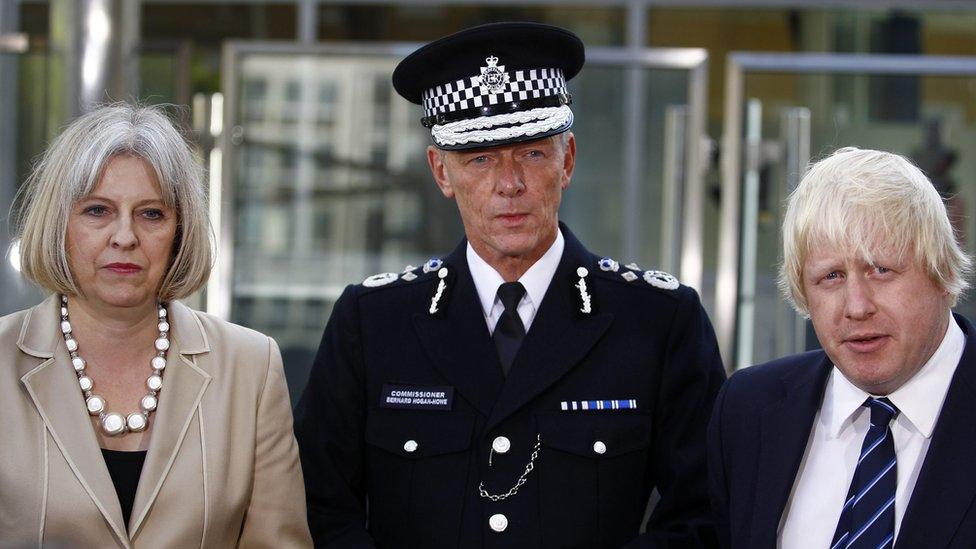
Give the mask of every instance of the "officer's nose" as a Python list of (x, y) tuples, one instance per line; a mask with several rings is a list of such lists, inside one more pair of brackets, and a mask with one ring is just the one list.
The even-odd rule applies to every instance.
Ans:
[(498, 179), (496, 185), (496, 191), (500, 194), (507, 197), (515, 197), (522, 193), (525, 189), (524, 179), (521, 168), (516, 163), (509, 158), (501, 162), (498, 173)]

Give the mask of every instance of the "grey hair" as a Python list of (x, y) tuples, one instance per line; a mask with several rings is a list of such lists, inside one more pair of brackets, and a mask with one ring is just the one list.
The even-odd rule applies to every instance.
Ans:
[(803, 282), (803, 264), (814, 246), (829, 245), (850, 252), (872, 262), (872, 249), (887, 248), (902, 256), (911, 250), (917, 263), (938, 286), (948, 292), (952, 307), (969, 286), (967, 280), (972, 268), (972, 261), (959, 246), (941, 196), (921, 170), (904, 157), (893, 153), (849, 147), (842, 148), (811, 166), (789, 198), (783, 228), (784, 260), (779, 273), (779, 285), (784, 295), (802, 315), (809, 314)]
[(163, 202), (177, 213), (177, 227), (171, 261), (157, 291), (157, 298), (163, 301), (187, 297), (206, 283), (213, 265), (213, 234), (208, 215), (208, 205), (202, 178), (202, 169), (188, 144), (160, 107), (116, 103), (100, 107), (74, 120), (50, 145), (33, 169), (13, 205), (19, 210), (15, 217), (14, 237), (20, 241), (21, 271), (24, 277), (48, 291), (78, 296), (81, 292), (71, 272), (65, 246), (68, 217), (72, 205), (93, 192), (108, 162), (118, 155), (130, 155), (144, 161), (151, 167), (159, 185)]

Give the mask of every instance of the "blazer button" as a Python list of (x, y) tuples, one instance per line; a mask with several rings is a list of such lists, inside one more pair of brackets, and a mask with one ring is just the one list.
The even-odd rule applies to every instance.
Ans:
[(407, 453), (412, 453), (416, 451), (418, 447), (418, 443), (414, 440), (409, 440), (404, 443), (403, 448)]
[(596, 441), (593, 445), (593, 451), (598, 454), (605, 454), (607, 450), (605, 443), (601, 441)]
[(508, 520), (506, 516), (502, 514), (493, 514), (489, 519), (489, 525), (492, 530), (496, 532), (503, 532), (507, 528), (508, 524)]
[(510, 440), (504, 436), (498, 436), (493, 440), (492, 445), (492, 449), (497, 453), (502, 454), (506, 453), (510, 450), (511, 446)]

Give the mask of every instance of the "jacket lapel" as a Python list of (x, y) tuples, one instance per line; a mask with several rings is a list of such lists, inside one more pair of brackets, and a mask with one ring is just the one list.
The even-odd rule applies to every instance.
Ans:
[(797, 378), (783, 380), (785, 387), (783, 398), (765, 409), (760, 419), (761, 439), (756, 474), (763, 479), (757, 487), (751, 532), (753, 538), (749, 547), (775, 547), (778, 528), (808, 442), (814, 419), (821, 404), (829, 373), (832, 366), (824, 353), (817, 353), (809, 363), (799, 365), (793, 370), (800, 373)]
[(452, 294), (445, 310), (440, 315), (430, 315), (426, 311), (416, 313), (413, 317), (414, 327), (420, 342), (431, 358), (433, 367), (468, 401), (486, 417), (490, 414), (503, 382), (500, 366), (466, 260), (466, 240), (445, 259), (445, 265), (455, 273), (454, 282), (455, 288), (446, 289)]
[(167, 357), (167, 367), (163, 374), (164, 384), (160, 392), (158, 408), (153, 417), (154, 423), (150, 437), (149, 447), (135, 497), (130, 524), (130, 534), (134, 537), (148, 514), (180, 449), (184, 437), (191, 424), (211, 377), (206, 371), (210, 357), (209, 342), (197, 316), (186, 306), (178, 302), (171, 302), (169, 307), (172, 341)]
[(976, 496), (976, 475), (971, 474), (973, 465), (976, 460), (976, 409), (973, 405), (976, 400), (976, 342), (973, 325), (962, 316), (953, 315), (967, 336), (965, 349), (952, 381), (920, 473), (903, 519), (896, 544), (897, 548), (922, 547), (947, 547)]
[[(591, 270), (596, 264), (596, 258), (586, 250), (565, 226), (561, 226), (565, 241), (563, 256), (530, 328), (515, 359), (498, 400), (490, 416), (486, 429), (491, 429), (544, 391), (578, 364), (603, 335), (613, 321), (613, 315), (599, 312), (599, 288), (593, 291), (598, 312), (586, 315), (576, 312), (578, 298), (572, 293), (579, 291), (572, 286), (577, 267), (584, 266)], [(596, 284), (594, 277), (588, 277), (592, 284)]]
[(101, 453), (82, 394), (59, 329), (59, 301), (57, 295), (53, 295), (31, 310), (23, 325), (18, 344), (20, 351), (44, 361), (24, 375), (21, 379), (51, 435), (68, 464), (107, 522), (120, 543), (129, 547), (118, 497)]

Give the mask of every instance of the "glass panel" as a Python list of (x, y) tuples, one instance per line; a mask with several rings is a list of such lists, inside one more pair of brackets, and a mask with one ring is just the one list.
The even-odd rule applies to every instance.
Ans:
[[(282, 348), (293, 399), (300, 393), (330, 310), (345, 286), (382, 271), (401, 272), (406, 264), (419, 265), (430, 257), (448, 254), (464, 234), (454, 203), (441, 195), (429, 173), (424, 152), (430, 135), (419, 123), (421, 109), (399, 98), (388, 81), (398, 59), (363, 56), (247, 54), (239, 62), (236, 83), (239, 98), (234, 108), (237, 139), (231, 148), (235, 219), (231, 320), (273, 335)], [(645, 118), (637, 122), (644, 144), (640, 160), (637, 204), (624, 204), (625, 69), (591, 65), (570, 87), (576, 101), (577, 169), (562, 206), (561, 217), (592, 250), (646, 266), (655, 265), (659, 255), (665, 114), (669, 105), (685, 103), (687, 74), (680, 70), (645, 70)], [(638, 257), (621, 257), (626, 230), (637, 234)], [(639, 211), (637, 226), (622, 226), (624, 207)]]
[[(781, 310), (787, 306), (778, 293), (775, 282), (781, 251), (780, 227), (786, 195), (785, 146), (783, 131), (783, 114), (790, 106), (810, 107), (811, 157), (813, 161), (843, 146), (880, 149), (908, 156), (923, 169), (946, 199), (952, 220), (967, 252), (976, 252), (976, 183), (970, 175), (976, 168), (976, 113), (976, 79), (959, 77), (902, 76), (890, 77), (831, 75), (747, 75), (745, 97), (761, 99), (763, 106), (762, 128), (763, 142), (760, 165), (759, 212), (756, 222), (757, 237), (756, 270), (756, 311), (752, 363), (759, 363), (782, 355), (782, 339), (790, 337), (791, 324), (782, 322)], [(976, 299), (969, 298), (958, 305), (957, 310), (971, 317), (976, 310)], [(818, 346), (814, 334), (806, 329), (806, 348)]]
[(161, 50), (149, 51), (143, 50), (140, 55), (139, 62), (139, 97), (152, 104), (167, 104), (177, 102), (179, 94), (176, 88), (179, 82), (177, 62), (179, 58), (174, 52)]
[[(664, 168), (665, 112), (670, 105), (684, 105), (687, 95), (687, 71), (642, 68), (641, 77), (646, 85), (644, 98), (645, 116), (638, 124), (644, 146), (638, 162), (640, 177), (637, 196), (638, 226), (623, 227), (625, 202), (625, 153), (627, 69), (590, 64), (569, 84), (574, 100), (573, 108), (576, 115), (573, 128), (577, 141), (577, 165), (571, 186), (564, 196), (560, 216), (592, 251), (615, 258), (623, 263), (636, 262), (644, 268), (660, 265), (660, 243)], [(624, 233), (633, 230), (638, 236), (638, 254), (634, 257), (624, 256)]]
[[(46, 52), (38, 46), (22, 54), (0, 53), (0, 94), (5, 100), (0, 127), (0, 202), (4, 208), (9, 208), (20, 186), (30, 173), (32, 161), (42, 152), (48, 141), (48, 133), (46, 111), (50, 88), (48, 80)], [(0, 270), (0, 316), (31, 306), (43, 298), (42, 292), (33, 285), (26, 282), (8, 261), (7, 234), (4, 231)], [(13, 227), (7, 218), (8, 228)]]
[(17, 138), (15, 142), (17, 162), (17, 179), (18, 185), (26, 179), (32, 159), (43, 152), (48, 139), (47, 116), (47, 96), (50, 91), (47, 69), (47, 56), (45, 50), (33, 49), (29, 52), (18, 56), (17, 101), (16, 123), (17, 127)]
[(423, 152), (429, 138), (419, 122), (420, 108), (395, 98), (389, 79), (397, 60), (366, 57), (335, 57), (252, 55), (242, 60), (237, 84), (240, 99), (234, 110), (242, 138), (234, 149), (233, 183), (236, 218), (231, 320), (274, 335), (283, 350), (294, 398), (301, 388), (330, 309), (346, 284), (358, 282), (379, 271), (401, 271), (405, 265), (453, 248), (462, 232), (452, 206), (430, 181)]

